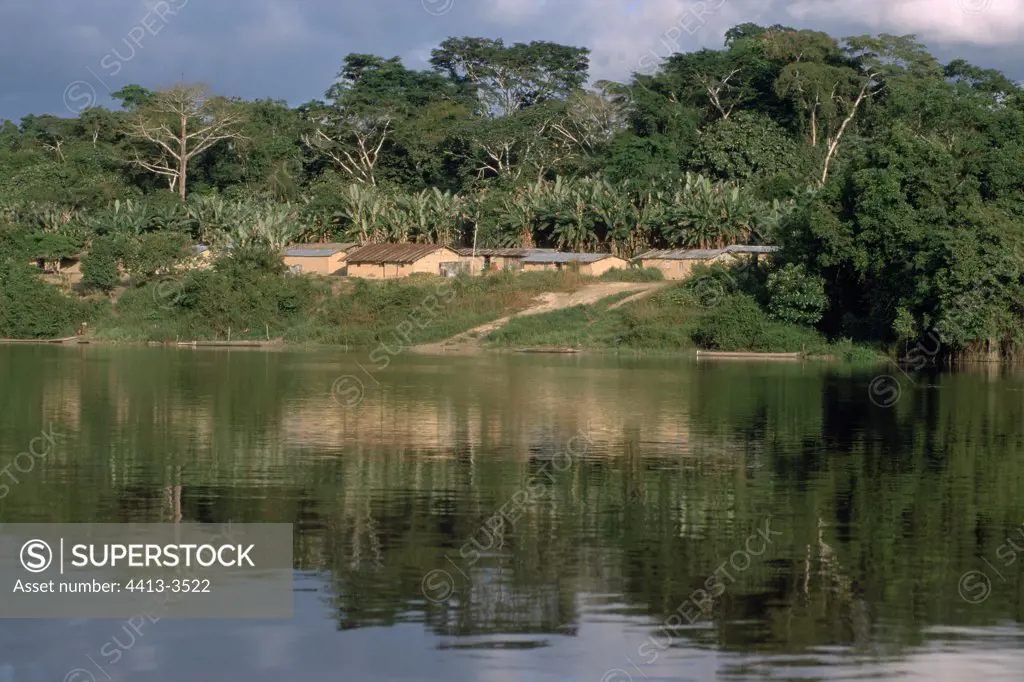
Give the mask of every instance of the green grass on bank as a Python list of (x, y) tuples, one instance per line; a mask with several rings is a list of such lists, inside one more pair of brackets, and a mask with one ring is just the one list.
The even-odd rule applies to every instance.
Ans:
[(813, 355), (828, 355), (845, 360), (867, 360), (876, 358), (874, 351), (845, 342), (831, 343), (813, 329), (774, 321), (767, 316), (752, 298), (742, 294), (733, 294), (710, 300), (684, 283), (670, 286), (655, 294), (610, 311), (610, 303), (632, 294), (610, 297), (590, 306), (581, 306), (545, 314), (514, 319), (504, 327), (488, 336), (487, 341), (495, 347), (542, 347), (611, 348), (654, 351), (681, 351), (695, 348), (722, 351), (778, 352), (806, 352)]
[(368, 348), (385, 342), (391, 346), (436, 342), (526, 307), (541, 293), (556, 291), (574, 291), (591, 279), (567, 272), (497, 273), (484, 277), (443, 278), (427, 275), (389, 281), (307, 277), (252, 276), (223, 280), (213, 271), (199, 271), (130, 289), (121, 296), (110, 313), (94, 325), (99, 339), (122, 341), (217, 340), (261, 340), (281, 338), (289, 343), (338, 345), (350, 348)]
[(303, 338), (297, 333), (294, 339), (358, 347), (374, 345), (383, 341), (396, 344), (400, 341), (415, 344), (436, 342), (528, 307), (539, 294), (556, 291), (573, 291), (585, 283), (580, 277), (571, 273), (540, 272), (519, 274), (497, 273), (483, 277), (464, 276), (448, 280), (432, 276), (416, 277), (406, 281), (372, 282), (361, 280), (346, 282), (345, 290), (326, 301)]
[(552, 346), (585, 347), (609, 347), (608, 340), (614, 337), (616, 323), (620, 317), (618, 310), (608, 311), (608, 306), (636, 294), (633, 290), (607, 297), (592, 305), (582, 305), (543, 314), (514, 318), (501, 329), (490, 334), (486, 340), (490, 345), (501, 347), (543, 347)]

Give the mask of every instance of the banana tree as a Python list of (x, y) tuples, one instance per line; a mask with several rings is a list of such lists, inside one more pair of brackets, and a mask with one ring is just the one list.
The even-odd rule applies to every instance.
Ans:
[(98, 235), (117, 234), (137, 236), (146, 231), (149, 225), (149, 217), (145, 207), (139, 203), (130, 199), (118, 200), (107, 210), (93, 215), (90, 220), (93, 233)]
[(757, 238), (761, 242), (770, 243), (774, 242), (779, 230), (779, 227), (783, 220), (793, 212), (797, 205), (795, 200), (789, 200), (782, 202), (775, 198), (770, 205), (764, 204), (762, 210), (756, 212), (751, 223), (751, 235)]
[(387, 241), (408, 242), (411, 234), (421, 234), (428, 230), (424, 223), (426, 218), (425, 207), (422, 202), (418, 202), (416, 195), (408, 195), (400, 194), (393, 197), (389, 197), (385, 200), (380, 217), (379, 223), (385, 234)]
[(544, 218), (559, 249), (566, 248), (576, 251), (583, 251), (597, 246), (598, 240), (595, 230), (595, 215), (591, 207), (589, 188), (579, 181), (563, 181), (563, 177), (558, 177), (549, 187)]
[(499, 222), (499, 240), (502, 246), (508, 247), (531, 248), (533, 244), (532, 234), (535, 216), (533, 205), (524, 192), (520, 191), (501, 199), (501, 214), (502, 218)]
[(517, 248), (533, 248), (536, 244), (537, 233), (541, 226), (541, 222), (551, 183), (541, 180), (517, 188), (500, 199), (497, 221), (499, 240), (502, 246)]
[(343, 233), (346, 220), (344, 213), (336, 209), (332, 195), (329, 200), (324, 198), (316, 199), (307, 194), (303, 194), (299, 199), (300, 215), (299, 221), (303, 230), (296, 239), (305, 243), (316, 242), (326, 242), (331, 240), (333, 234)]
[[(467, 196), (453, 195), (455, 202), (453, 207), (456, 212), (456, 224), (458, 228), (468, 224), (473, 226), (473, 246), (476, 247), (476, 237), (484, 218), (484, 210), (483, 201), (485, 194), (483, 190), (478, 193)], [(499, 231), (499, 243), (505, 244), (505, 237)]]
[(721, 204), (722, 224), (720, 235), (720, 241), (721, 245), (749, 242), (758, 212), (766, 208), (763, 203), (757, 200), (744, 191), (737, 185), (720, 188), (719, 195)]
[(680, 245), (692, 248), (714, 248), (744, 240), (749, 236), (754, 214), (757, 209), (756, 202), (736, 186), (729, 183), (714, 183), (704, 176), (688, 173), (682, 186), (673, 193), (672, 201), (665, 207), (665, 217), (661, 229), (665, 241), (672, 245)]
[(428, 195), (427, 203), (432, 225), (432, 238), (434, 243), (446, 246), (451, 246), (456, 238), (462, 214), (463, 203), (460, 197), (448, 191), (443, 192), (435, 187), (425, 191)]
[(20, 203), (16, 202), (4, 202), (0, 204), (0, 223), (14, 223), (16, 221), (21, 209)]
[(54, 204), (48, 203), (39, 205), (35, 204), (29, 206), (24, 213), (30, 226), (35, 229), (45, 233), (57, 233), (67, 224), (71, 221), (75, 214), (74, 210)]
[(385, 198), (376, 187), (353, 183), (348, 186), (342, 195), (344, 203), (342, 211), (347, 223), (346, 238), (357, 239), (361, 244), (386, 241), (386, 230), (383, 224), (384, 216), (387, 210), (387, 204)]
[(258, 202), (237, 203), (231, 210), (232, 222), (216, 239), (242, 247), (257, 245), (265, 245), (277, 250), (281, 250), (295, 239), (301, 231), (301, 224), (299, 220), (299, 207), (289, 203), (277, 204)]
[(631, 200), (623, 185), (614, 185), (603, 179), (587, 182), (589, 195), (588, 200), (595, 219), (597, 231), (604, 235), (604, 241), (610, 246), (612, 254), (629, 257), (634, 254), (630, 239), (631, 234), (637, 219), (637, 208)]
[(285, 246), (294, 240), (301, 230), (298, 220), (298, 210), (290, 204), (276, 205), (266, 205), (253, 217), (252, 228), (258, 240), (276, 250), (283, 250)]
[(182, 231), (186, 229), (190, 220), (187, 210), (179, 202), (169, 203), (148, 204), (146, 207), (148, 220), (146, 231)]
[(194, 234), (201, 243), (214, 243), (222, 240), (229, 233), (231, 226), (239, 216), (238, 206), (230, 204), (220, 197), (215, 195), (191, 194), (185, 204), (187, 217), (195, 223)]
[(657, 231), (656, 227), (662, 219), (665, 207), (659, 202), (654, 201), (652, 188), (645, 183), (638, 183), (627, 180), (624, 184), (635, 210), (635, 223), (630, 231), (629, 244), (634, 253), (653, 245)]

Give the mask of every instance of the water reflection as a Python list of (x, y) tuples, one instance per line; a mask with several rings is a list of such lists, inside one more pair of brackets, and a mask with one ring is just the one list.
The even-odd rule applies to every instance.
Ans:
[[(49, 680), (81, 668), (97, 679), (185, 679), (566, 680), (963, 679), (966, 669), (990, 679), (1021, 679), (1023, 572), (999, 549), (1023, 527), (1024, 382), (1018, 372), (984, 371), (914, 377), (891, 409), (878, 408), (866, 392), (872, 376), (822, 365), (691, 363), (681, 359), (485, 356), (466, 358), (403, 357), (367, 382), (361, 404), (347, 410), (331, 397), (336, 378), (359, 371), (350, 357), (327, 352), (271, 353), (146, 349), (0, 347), (0, 468), (48, 424), (65, 436), (42, 466), (23, 477), (0, 502), (3, 521), (262, 521), (296, 525), (296, 617), (291, 621), (158, 622), (113, 663), (99, 652), (123, 626), (118, 621), (0, 621), (0, 680)], [(778, 533), (764, 552), (728, 565), (767, 518)], [(961, 596), (960, 578), (969, 571), (987, 571), (992, 591), (976, 604)], [(583, 453), (551, 471), (570, 439), (584, 431), (592, 441)], [(433, 570), (451, 576), (450, 593), (425, 592), (423, 580)], [(730, 580), (708, 584), (725, 561)]]

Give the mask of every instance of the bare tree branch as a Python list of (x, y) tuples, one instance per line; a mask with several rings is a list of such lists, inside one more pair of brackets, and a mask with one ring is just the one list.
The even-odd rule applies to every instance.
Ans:
[(60, 162), (65, 164), (66, 160), (62, 148), (64, 140), (59, 137), (55, 137), (53, 144), (42, 144), (43, 148), (48, 150), (54, 152)]
[[(375, 173), (383, 146), (391, 132), (391, 117), (385, 117), (378, 119), (353, 118), (345, 122), (345, 131), (332, 138), (319, 126), (313, 136), (304, 135), (302, 139), (307, 148), (328, 158), (355, 181), (361, 184), (376, 185)], [(350, 138), (347, 142), (341, 140), (346, 135)]]
[(146, 171), (167, 177), (172, 192), (177, 187), (180, 197), (186, 197), (188, 165), (192, 159), (208, 150), (221, 141), (245, 138), (237, 129), (243, 120), (243, 115), (221, 99), (209, 97), (204, 87), (197, 85), (178, 85), (156, 94), (151, 103), (140, 108), (135, 117), (126, 127), (126, 132), (130, 137), (159, 149), (159, 156), (145, 158), (136, 150), (133, 163)]
[[(870, 88), (878, 74), (871, 72), (866, 78), (848, 112), (835, 134), (828, 137), (828, 146), (820, 180), (821, 185), (825, 184), (828, 177), (830, 164), (838, 148), (847, 126), (855, 117), (859, 107), (866, 98), (871, 96)], [(835, 92), (833, 87), (833, 97)]]
[(719, 113), (723, 120), (727, 120), (738, 102), (735, 101), (726, 107), (722, 102), (721, 95), (730, 87), (729, 82), (734, 76), (740, 72), (740, 69), (735, 69), (721, 79), (712, 79), (705, 75), (698, 75), (699, 82), (705, 89), (712, 105)]

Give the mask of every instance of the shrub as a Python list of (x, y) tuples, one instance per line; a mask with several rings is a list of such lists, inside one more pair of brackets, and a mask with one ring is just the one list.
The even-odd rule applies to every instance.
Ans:
[(32, 241), (33, 256), (44, 260), (48, 265), (59, 264), (61, 260), (75, 256), (79, 251), (82, 245), (66, 235), (55, 233), (33, 233)]
[(811, 352), (822, 352), (828, 347), (823, 337), (813, 330), (794, 325), (776, 322), (769, 319), (751, 296), (744, 294), (731, 294), (724, 297), (716, 307), (697, 321), (691, 332), (691, 339), (698, 347), (710, 350), (766, 352), (798, 352), (806, 349)]
[(632, 282), (641, 282), (660, 281), (664, 280), (664, 274), (660, 269), (654, 268), (636, 268), (632, 267), (627, 269), (612, 269), (602, 274), (599, 279), (605, 281)]
[(0, 222), (0, 263), (9, 260), (16, 262), (27, 261), (32, 257), (32, 247), (26, 243), (28, 241), (26, 231), (22, 230), (11, 225)]
[(688, 299), (684, 304), (695, 304), (702, 308), (714, 308), (726, 297), (738, 291), (738, 282), (730, 269), (720, 264), (709, 266), (698, 264), (693, 269), (690, 277), (684, 281), (680, 288), (681, 292), (685, 293)]
[[(214, 268), (189, 271), (132, 288), (119, 299), (116, 309), (125, 329), (134, 329), (147, 339), (179, 335), (188, 338), (220, 338), (230, 331), (234, 338), (263, 338), (266, 333), (281, 335), (292, 326), (314, 318), (326, 288), (319, 278), (289, 276), (266, 272), (270, 265), (259, 254), (248, 249), (238, 249), (238, 253), (219, 260)], [(275, 269), (281, 269), (278, 257)]]
[(265, 245), (247, 245), (231, 249), (227, 255), (218, 259), (215, 265), (215, 270), (235, 279), (244, 279), (262, 275), (281, 275), (285, 273), (287, 268), (283, 263), (280, 252)]
[(69, 335), (74, 329), (83, 310), (78, 302), (63, 295), (59, 289), (40, 280), (31, 267), (24, 263), (8, 261), (0, 264), (0, 337), (21, 338), (50, 338)]
[(91, 247), (81, 260), (82, 280), (86, 286), (108, 293), (114, 289), (120, 282), (120, 275), (119, 264), (121, 252), (121, 246), (114, 237), (97, 237), (93, 242)]
[(748, 350), (755, 339), (760, 335), (764, 325), (764, 315), (753, 299), (741, 294), (724, 297), (713, 310), (701, 318), (695, 326), (691, 334), (692, 341), (699, 347), (711, 350)]
[(126, 270), (137, 284), (151, 280), (158, 275), (169, 272), (176, 265), (184, 260), (190, 255), (189, 246), (189, 238), (184, 234), (176, 232), (152, 232), (138, 235), (128, 240), (124, 253), (124, 265)]
[(316, 281), (311, 278), (270, 275), (257, 271), (239, 277), (238, 271), (226, 275), (223, 271), (207, 270), (190, 272), (180, 283), (172, 301), (175, 307), (189, 314), (194, 325), (220, 333), (230, 328), (235, 330), (256, 329), (300, 315), (313, 313), (319, 298)]
[(793, 324), (814, 325), (819, 321), (828, 305), (828, 299), (826, 295), (824, 281), (821, 277), (810, 275), (802, 265), (789, 263), (769, 275), (767, 280), (768, 308), (773, 319)]

